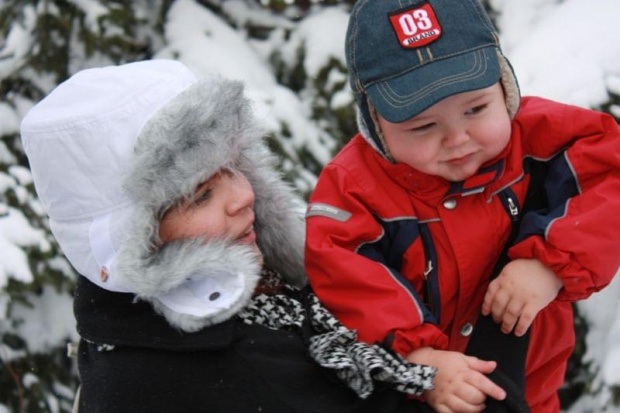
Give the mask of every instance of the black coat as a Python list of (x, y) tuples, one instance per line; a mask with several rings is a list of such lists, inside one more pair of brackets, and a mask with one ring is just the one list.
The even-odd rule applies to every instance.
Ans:
[(245, 324), (235, 319), (192, 333), (182, 333), (174, 329), (146, 303), (135, 302), (132, 294), (113, 293), (99, 288), (83, 277), (79, 277), (74, 306), (79, 332), (83, 339), (80, 344), (78, 363), (82, 385), (79, 412), (84, 413), (159, 413), (224, 412), (228, 413), (261, 412), (398, 412), (427, 411), (425, 406), (419, 405), (417, 409), (403, 394), (387, 389), (377, 391), (370, 399), (361, 400), (329, 371), (322, 369), (309, 358), (306, 347), (299, 333)]
[[(310, 357), (300, 331), (274, 330), (258, 325), (247, 325), (235, 318), (194, 333), (184, 333), (173, 328), (145, 302), (136, 302), (133, 294), (113, 293), (98, 287), (84, 277), (79, 277), (74, 302), (78, 331), (82, 338), (79, 348), (78, 365), (81, 380), (80, 413), (143, 413), (244, 412), (355, 413), (427, 413), (433, 411), (427, 405), (407, 398), (400, 392), (380, 387), (366, 400), (360, 399), (329, 370), (321, 368)], [(468, 354), (499, 361), (499, 369), (490, 377), (508, 391), (508, 399), (501, 403), (487, 399), (488, 411), (501, 412), (528, 412), (522, 398), (523, 384), (521, 378), (528, 343), (516, 344), (514, 336), (503, 335), (489, 317), (483, 319), (472, 337)]]

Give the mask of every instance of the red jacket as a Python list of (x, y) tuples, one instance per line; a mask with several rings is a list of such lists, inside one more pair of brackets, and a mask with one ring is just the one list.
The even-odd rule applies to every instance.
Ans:
[(608, 115), (537, 98), (524, 98), (519, 113), (513, 121), (510, 143), (500, 155), (464, 182), (452, 183), (440, 178), (420, 173), (407, 165), (389, 163), (359, 135), (353, 138), (323, 170), (310, 201), (307, 216), (306, 268), (313, 289), (323, 302), (347, 327), (357, 329), (362, 341), (387, 343), (403, 356), (424, 345), (463, 352), (478, 315), (492, 270), (510, 234), (512, 211), (520, 211), (533, 171), (545, 170), (545, 190), (549, 209), (527, 213), (523, 218), (516, 244), (508, 251), (511, 258), (536, 258), (552, 269), (565, 285), (558, 298), (539, 314), (532, 327), (530, 347), (538, 350), (527, 357), (528, 401), (531, 405), (544, 401), (536, 387), (552, 387), (552, 393), (562, 384), (566, 361), (574, 344), (572, 312), (567, 300), (583, 299), (609, 283), (620, 263), (620, 131), (614, 119)]

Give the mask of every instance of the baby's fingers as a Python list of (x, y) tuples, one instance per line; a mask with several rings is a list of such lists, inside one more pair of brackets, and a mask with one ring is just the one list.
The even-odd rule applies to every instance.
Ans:
[(490, 314), (493, 301), (496, 294), (499, 288), (497, 283), (491, 282), (488, 287), (483, 301), (482, 308), (482, 314), (486, 316)]
[(488, 361), (482, 360), (476, 357), (470, 356), (466, 356), (467, 365), (471, 369), (477, 372), (487, 374), (492, 372), (496, 368), (497, 364), (495, 361)]
[(490, 313), (493, 319), (497, 323), (501, 323), (503, 319), (504, 313), (508, 304), (510, 300), (509, 294), (504, 290), (500, 289), (495, 295), (491, 304)]
[(470, 384), (466, 381), (456, 389), (455, 394), (462, 400), (474, 406), (484, 406), (485, 401), (487, 396), (480, 390), (476, 387)]
[(532, 307), (533, 306), (526, 305), (523, 309), (519, 317), (518, 323), (515, 328), (515, 335), (519, 337), (524, 335), (527, 331), (531, 325), (534, 319), (538, 312), (539, 311)]
[(473, 386), (486, 395), (493, 398), (497, 400), (502, 400), (506, 397), (506, 393), (501, 387), (496, 384), (486, 376), (482, 374), (473, 374), (467, 378), (467, 382)]
[(458, 413), (464, 412), (471, 413), (482, 412), (486, 406), (483, 404), (471, 404), (455, 395), (452, 395), (448, 400), (446, 404), (449, 409), (448, 411)]
[(517, 320), (520, 320), (520, 317), (524, 308), (524, 304), (520, 301), (513, 299), (508, 303), (502, 317), (502, 322), (501, 331), (506, 334), (509, 334), (513, 329), (517, 323)]

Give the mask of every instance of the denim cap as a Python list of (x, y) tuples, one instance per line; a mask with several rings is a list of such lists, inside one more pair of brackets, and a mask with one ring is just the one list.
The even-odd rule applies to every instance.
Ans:
[(486, 88), (506, 77), (510, 78), (511, 87), (516, 88), (517, 101), (507, 102), (510, 115), (514, 116), (518, 107), (518, 87), (511, 68), (501, 53), (497, 36), (485, 11), (477, 0), (359, 0), (351, 12), (346, 41), (346, 56), (349, 69), (351, 86), (358, 98), (366, 96), (374, 109), (389, 122), (398, 123), (406, 121), (443, 99), (455, 94)]

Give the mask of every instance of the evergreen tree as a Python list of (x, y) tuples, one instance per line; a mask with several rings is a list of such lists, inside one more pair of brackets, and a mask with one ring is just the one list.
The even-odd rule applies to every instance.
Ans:
[(0, 356), (3, 366), (0, 370), (0, 411), (5, 408), (13, 412), (69, 412), (77, 383), (76, 368), (66, 354), (66, 343), (75, 338), (71, 305), (71, 296), (76, 275), (64, 258), (50, 232), (40, 204), (35, 195), (27, 160), (22, 149), (18, 128), (20, 120), (28, 109), (43, 97), (57, 84), (81, 68), (149, 58), (153, 48), (161, 44), (161, 18), (165, 12), (162, 2), (139, 1), (133, 2), (44, 1), (6, 0), (0, 10), (0, 214)]
[[(281, 169), (304, 196), (309, 194), (322, 167), (356, 131), (353, 96), (348, 85), (343, 49), (323, 54), (317, 60), (316, 47), (335, 46), (311, 29), (319, 22), (332, 21), (336, 27), (343, 26), (354, 0), (225, 0), (0, 0), (0, 361), (0, 412), (69, 412), (78, 380), (75, 363), (65, 355), (67, 342), (77, 340), (71, 309), (71, 297), (76, 275), (63, 256), (52, 236), (36, 195), (19, 136), (19, 123), (28, 109), (68, 76), (84, 68), (162, 57), (185, 58), (184, 49), (171, 45), (174, 34), (166, 30), (175, 18), (175, 9), (182, 5), (210, 13), (248, 46), (269, 70), (281, 99), (295, 107), (285, 114), (277, 114), (275, 123), (270, 124), (269, 145), (282, 157)], [(561, 398), (566, 407), (587, 394), (610, 393), (609, 405), (620, 405), (620, 390), (603, 384), (599, 377), (600, 368), (584, 362), (588, 321), (577, 313), (578, 347), (569, 365), (568, 379)], [(610, 86), (610, 101), (599, 108), (620, 117), (620, 88)], [(496, 16), (495, 1), (484, 0), (492, 18)], [(198, 35), (207, 38), (212, 35), (208, 29)]]

